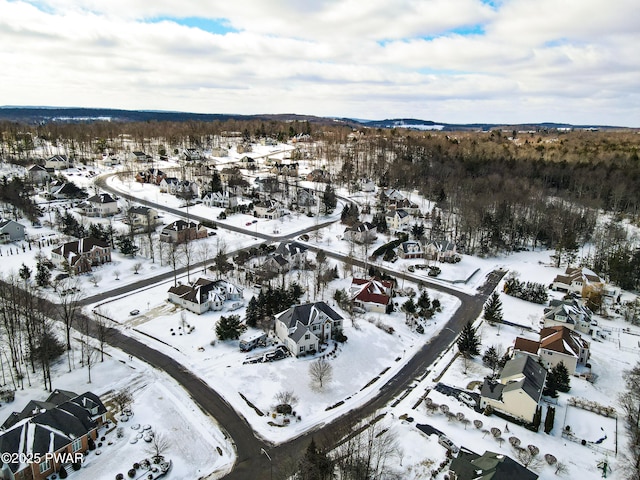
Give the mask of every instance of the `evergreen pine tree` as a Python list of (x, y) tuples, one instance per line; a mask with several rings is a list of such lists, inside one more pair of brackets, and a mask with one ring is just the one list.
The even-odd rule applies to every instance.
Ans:
[(36, 273), (35, 278), (36, 284), (40, 287), (45, 287), (49, 285), (51, 274), (50, 270), (46, 266), (41, 260), (36, 265)]
[(552, 398), (558, 398), (558, 387), (557, 378), (555, 374), (553, 369), (552, 371), (548, 373), (543, 391), (543, 395), (548, 396)]
[(496, 323), (501, 323), (503, 319), (502, 314), (502, 305), (498, 292), (494, 292), (485, 304), (484, 309), (484, 313), (483, 317), (488, 323), (492, 325)]
[(492, 376), (498, 367), (500, 359), (496, 348), (492, 344), (485, 352), (482, 358), (483, 363), (488, 367), (492, 369)]
[(568, 370), (562, 361), (560, 362), (553, 368), (551, 373), (555, 376), (557, 388), (559, 392), (567, 393), (570, 389), (570, 376)]
[(238, 339), (240, 335), (246, 328), (246, 326), (242, 325), (240, 321), (240, 317), (237, 315), (230, 315), (229, 317), (221, 316), (220, 320), (216, 323), (216, 334), (219, 340)]
[(481, 342), (476, 329), (474, 329), (472, 323), (468, 322), (464, 327), (457, 341), (457, 345), (460, 352), (461, 353), (466, 356), (471, 357), (477, 356), (480, 352), (479, 348)]
[(247, 305), (245, 316), (245, 320), (247, 325), (255, 328), (258, 322), (259, 316), (259, 310), (258, 303), (254, 295), (250, 300)]
[(334, 468), (333, 462), (324, 451), (318, 449), (313, 438), (311, 441), (303, 457), (300, 462), (298, 472), (295, 478), (301, 480), (329, 480), (332, 476)]

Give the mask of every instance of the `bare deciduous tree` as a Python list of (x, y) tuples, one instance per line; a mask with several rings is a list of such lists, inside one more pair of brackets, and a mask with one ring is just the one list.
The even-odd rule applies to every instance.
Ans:
[(311, 383), (313, 388), (322, 389), (326, 383), (327, 383), (331, 380), (333, 373), (333, 367), (325, 357), (320, 357), (319, 359), (311, 363), (309, 367), (309, 374), (311, 378)]
[(133, 400), (133, 398), (128, 388), (124, 388), (115, 392), (112, 398), (113, 402), (117, 405), (121, 412), (131, 404)]
[(171, 448), (171, 444), (168, 438), (161, 432), (157, 432), (151, 437), (151, 441), (146, 449), (147, 453), (153, 456), (154, 461), (155, 459), (161, 460), (165, 457), (163, 455)]

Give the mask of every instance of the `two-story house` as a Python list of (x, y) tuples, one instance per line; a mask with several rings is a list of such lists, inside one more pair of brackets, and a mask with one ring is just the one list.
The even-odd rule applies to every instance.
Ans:
[(394, 233), (407, 230), (412, 219), (408, 212), (402, 209), (396, 209), (385, 212), (385, 218), (388, 228), (391, 233)]
[(343, 233), (343, 240), (350, 241), (362, 244), (374, 242), (377, 237), (377, 227), (369, 222), (358, 222), (352, 226), (346, 227)]
[(114, 215), (118, 212), (118, 203), (109, 193), (102, 193), (89, 197), (86, 201), (86, 205), (84, 208), (85, 215), (90, 216), (106, 217)]
[(171, 302), (199, 315), (209, 310), (218, 311), (223, 310), (225, 302), (231, 301), (235, 304), (243, 301), (243, 289), (224, 280), (212, 280), (205, 278), (200, 278), (191, 285), (178, 285), (170, 288), (168, 292), (168, 298)]
[(393, 291), (393, 281), (381, 280), (375, 277), (370, 279), (353, 278), (349, 292), (352, 304), (355, 307), (361, 308), (366, 311), (385, 313), (388, 306), (392, 301)]
[(396, 252), (399, 258), (406, 259), (416, 259), (423, 258), (424, 254), (421, 244), (419, 242), (410, 240), (403, 242), (396, 248)]
[(206, 228), (194, 222), (188, 222), (180, 219), (164, 227), (161, 232), (159, 238), (161, 242), (180, 244), (190, 240), (194, 240), (204, 238), (206, 238), (208, 234)]
[(542, 323), (545, 328), (556, 326), (564, 326), (570, 329), (589, 334), (593, 334), (595, 324), (592, 325), (592, 314), (591, 310), (575, 299), (559, 300), (550, 300), (549, 306), (544, 309), (543, 319)]
[(280, 340), (294, 356), (317, 352), (321, 343), (326, 342), (339, 331), (343, 328), (343, 318), (324, 302), (317, 302), (294, 306), (276, 315), (275, 326), (276, 334)]
[(8, 243), (16, 241), (25, 240), (25, 227), (21, 224), (15, 221), (8, 219), (0, 219), (0, 243)]
[(71, 273), (78, 274), (90, 272), (94, 266), (100, 265), (111, 262), (111, 247), (107, 242), (91, 237), (87, 237), (82, 239), (65, 243), (53, 249), (51, 253), (51, 259), (56, 267), (63, 270), (68, 268)]

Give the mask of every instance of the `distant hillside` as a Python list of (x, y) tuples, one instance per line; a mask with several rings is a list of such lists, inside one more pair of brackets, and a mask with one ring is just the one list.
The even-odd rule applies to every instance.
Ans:
[(206, 122), (234, 120), (245, 121), (257, 120), (268, 121), (306, 121), (317, 124), (333, 125), (340, 123), (357, 128), (362, 126), (370, 128), (403, 128), (415, 130), (440, 130), (445, 131), (506, 129), (511, 130), (568, 129), (624, 129), (625, 127), (594, 125), (574, 125), (557, 123), (505, 124), (476, 123), (466, 124), (452, 124), (409, 118), (377, 120), (370, 120), (291, 114), (261, 114), (251, 115), (229, 114), (204, 114), (184, 112), (131, 110), (98, 108), (50, 107), (36, 107), (4, 106), (0, 109), (0, 120), (34, 124), (53, 122), (65, 122), (70, 123), (100, 121), (129, 122), (167, 121), (174, 122), (199, 121)]

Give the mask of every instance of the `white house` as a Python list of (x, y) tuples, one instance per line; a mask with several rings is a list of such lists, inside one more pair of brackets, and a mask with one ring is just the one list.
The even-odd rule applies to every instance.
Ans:
[(408, 212), (403, 209), (389, 210), (385, 215), (385, 219), (387, 224), (388, 229), (393, 233), (407, 229), (411, 221), (411, 217)]
[(118, 212), (118, 205), (116, 200), (108, 193), (101, 194), (98, 194), (86, 199), (87, 205), (84, 209), (84, 213), (89, 216), (93, 216), (106, 217), (114, 215)]
[(218, 311), (223, 309), (225, 302), (231, 301), (235, 304), (243, 301), (242, 289), (224, 280), (212, 280), (204, 278), (200, 278), (191, 285), (180, 285), (171, 287), (168, 292), (168, 297), (169, 301), (199, 315), (210, 310)]
[(211, 192), (207, 194), (203, 197), (203, 204), (210, 207), (226, 208), (233, 208), (237, 207), (238, 203), (238, 197), (234, 195), (230, 195), (228, 190), (223, 192)]
[(460, 257), (456, 250), (456, 246), (453, 242), (447, 241), (431, 241), (424, 248), (424, 254), (426, 259), (442, 262), (455, 263), (460, 261)]
[(524, 355), (512, 359), (507, 362), (501, 372), (498, 381), (486, 379), (481, 389), (480, 408), (484, 409), (489, 406), (496, 410), (500, 411), (527, 422), (532, 423), (538, 406), (542, 397), (542, 393), (548, 372), (530, 356)]
[(421, 244), (419, 242), (410, 240), (401, 243), (396, 249), (397, 254), (400, 258), (405, 259), (414, 259), (423, 258), (424, 254)]
[(294, 356), (298, 356), (318, 351), (320, 344), (326, 342), (336, 333), (342, 330), (343, 318), (324, 302), (317, 302), (294, 306), (276, 315), (275, 326), (276, 335)]
[(374, 225), (369, 222), (360, 222), (352, 226), (345, 228), (343, 235), (343, 239), (347, 241), (352, 241), (358, 243), (370, 243), (374, 241), (377, 237), (377, 229)]
[(284, 214), (284, 208), (277, 202), (273, 200), (268, 199), (261, 202), (254, 204), (254, 216), (259, 217), (257, 218), (275, 219), (281, 218)]
[(46, 160), (45, 166), (46, 168), (61, 169), (66, 169), (71, 167), (72, 163), (69, 158), (65, 155), (54, 155)]
[(52, 178), (53, 174), (53, 170), (40, 165), (32, 165), (27, 171), (27, 175), (30, 181), (36, 184), (42, 185), (48, 182)]
[(544, 309), (543, 322), (545, 328), (556, 326), (564, 326), (572, 330), (575, 330), (583, 333), (592, 334), (594, 329), (592, 323), (592, 313), (587, 307), (583, 305), (574, 298), (569, 300), (551, 300), (548, 307)]

